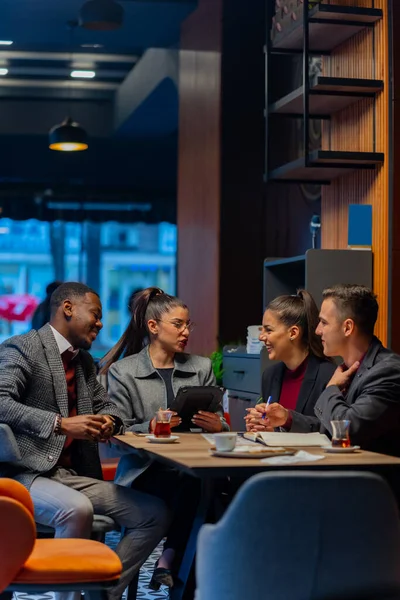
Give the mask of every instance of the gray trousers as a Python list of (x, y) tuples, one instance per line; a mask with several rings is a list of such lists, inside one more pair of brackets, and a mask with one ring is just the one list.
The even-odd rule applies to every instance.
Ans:
[[(124, 534), (115, 550), (123, 565), (123, 571), (119, 583), (109, 594), (110, 600), (117, 600), (137, 573), (149, 555), (166, 533), (170, 522), (170, 516), (164, 503), (159, 498), (111, 483), (77, 475), (72, 471), (59, 467), (47, 477), (37, 477), (29, 490), (35, 507), (35, 522), (53, 527), (57, 538), (90, 538), (94, 513), (109, 516), (124, 529)], [(57, 597), (61, 600), (76, 598), (76, 594), (58, 593)]]

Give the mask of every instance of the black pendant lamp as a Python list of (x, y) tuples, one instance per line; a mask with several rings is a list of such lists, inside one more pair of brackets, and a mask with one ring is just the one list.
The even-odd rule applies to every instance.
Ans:
[(87, 133), (78, 123), (73, 121), (69, 116), (62, 123), (54, 126), (49, 133), (49, 147), (51, 150), (64, 151), (82, 151), (88, 149), (87, 137)]
[(85, 29), (101, 31), (118, 29), (122, 25), (124, 12), (122, 7), (118, 3), (113, 0), (87, 0), (82, 6), (79, 13), (79, 25)]
[[(63, 122), (52, 127), (49, 133), (49, 147), (51, 150), (68, 152), (81, 151), (88, 149), (87, 135), (86, 131), (68, 115)], [(77, 21), (68, 21), (67, 25), (70, 31), (71, 63), (73, 58), (73, 32), (77, 25)], [(69, 102), (71, 105), (71, 96)]]

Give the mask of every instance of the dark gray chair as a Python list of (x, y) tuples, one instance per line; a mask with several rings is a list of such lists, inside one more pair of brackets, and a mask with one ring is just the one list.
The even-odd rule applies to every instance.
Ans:
[(248, 598), (279, 600), (314, 600), (400, 597), (400, 527), (397, 504), (387, 483), (377, 475), (361, 472), (334, 472), (282, 471), (257, 475), (244, 484), (221, 520), (216, 525), (203, 525), (198, 537), (196, 573), (197, 589), (196, 600), (242, 600)]

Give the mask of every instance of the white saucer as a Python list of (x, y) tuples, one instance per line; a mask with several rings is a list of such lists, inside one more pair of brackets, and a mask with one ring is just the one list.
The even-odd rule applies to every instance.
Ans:
[(258, 459), (270, 457), (281, 456), (293, 455), (295, 451), (290, 451), (286, 450), (278, 451), (270, 450), (272, 451), (249, 452), (233, 451), (219, 451), (210, 449), (209, 451), (211, 455), (216, 457), (239, 458)]
[(352, 453), (360, 449), (360, 446), (355, 445), (357, 446), (350, 446), (345, 448), (341, 447), (323, 446), (323, 450), (328, 453)]
[(179, 438), (179, 436), (173, 435), (169, 437), (165, 438), (160, 437), (156, 437), (152, 434), (147, 436), (146, 436), (148, 441), (152, 443), (163, 443), (165, 444), (172, 443), (176, 442)]

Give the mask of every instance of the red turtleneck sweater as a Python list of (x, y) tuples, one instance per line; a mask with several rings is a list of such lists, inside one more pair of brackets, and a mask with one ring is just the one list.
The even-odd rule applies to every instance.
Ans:
[(302, 383), (304, 378), (308, 363), (308, 356), (296, 369), (292, 370), (286, 369), (284, 374), (280, 396), (280, 404), (285, 408), (289, 410), (295, 410)]

